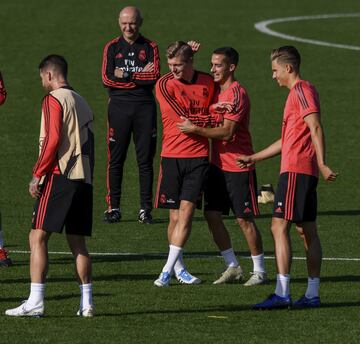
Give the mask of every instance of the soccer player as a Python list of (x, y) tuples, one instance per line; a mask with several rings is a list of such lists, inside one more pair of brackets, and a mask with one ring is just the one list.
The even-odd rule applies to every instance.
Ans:
[[(7, 267), (13, 264), (11, 260), (8, 256), (7, 250), (4, 247), (4, 238), (2, 229), (1, 212), (0, 215), (0, 267)], [(0, 105), (3, 105), (6, 99), (7, 94), (3, 80), (1, 72), (0, 73)]]
[(49, 55), (43, 59), (39, 66), (40, 75), (44, 89), (49, 92), (43, 99), (40, 136), (39, 143), (39, 156), (33, 170), (33, 177), (29, 184), (29, 192), (32, 197), (36, 198), (32, 221), (32, 229), (29, 233), (31, 290), (28, 299), (17, 308), (7, 310), (5, 314), (11, 316), (34, 316), (39, 317), (44, 315), (44, 303), (45, 281), (48, 265), (48, 241), (53, 232), (61, 233), (65, 225), (67, 242), (74, 257), (76, 273), (80, 286), (81, 297), (79, 310), (76, 315), (87, 317), (92, 317), (94, 313), (92, 297), (91, 261), (86, 245), (85, 236), (90, 236), (92, 228), (92, 187), (94, 156), (93, 121), (93, 114), (86, 101), (69, 86), (67, 79), (67, 63), (63, 57), (58, 55)]
[(294, 46), (284, 46), (272, 51), (271, 55), (272, 73), (272, 78), (277, 81), (280, 87), (286, 87), (290, 90), (285, 104), (281, 138), (266, 148), (254, 154), (238, 157), (238, 163), (241, 168), (253, 163), (281, 154), (281, 167), (278, 187), (275, 194), (274, 207), (271, 229), (274, 241), (277, 267), (277, 280), (275, 293), (270, 295), (266, 300), (253, 306), (254, 310), (264, 309), (287, 308), (291, 306), (292, 302), (289, 290), (291, 261), (292, 253), (289, 233), (291, 224), (295, 223), (297, 231), (303, 240), (306, 254), (308, 275), (308, 285), (305, 294), (294, 303), (295, 307), (320, 307), (319, 289), (322, 254), (321, 244), (317, 232), (316, 220), (317, 210), (317, 196), (316, 191), (319, 170), (326, 181), (335, 181), (337, 175), (325, 163), (325, 142), (324, 133), (320, 119), (320, 106), (318, 93), (313, 85), (309, 82), (301, 79), (300, 72), (300, 54)]
[(202, 191), (204, 179), (208, 169), (208, 162), (209, 146), (208, 139), (195, 135), (187, 135), (180, 133), (176, 126), (182, 117), (190, 118), (196, 125), (203, 126), (208, 125), (210, 119), (208, 109), (213, 97), (214, 89), (214, 83), (210, 75), (194, 70), (193, 61), (193, 51), (190, 45), (180, 40), (169, 45), (166, 52), (167, 61), (170, 71), (159, 79), (156, 85), (156, 96), (159, 103), (162, 116), (163, 130), (161, 161), (155, 207), (169, 209), (168, 241), (170, 245), (168, 259), (159, 277), (154, 283), (157, 287), (165, 287), (169, 285), (171, 277), (174, 270), (177, 279), (182, 283), (189, 284), (197, 284), (201, 282), (197, 277), (193, 276), (186, 270), (182, 257), (183, 248), (191, 232), (193, 213)]
[(138, 218), (139, 222), (147, 224), (153, 224), (151, 212), (152, 208), (153, 168), (153, 163), (156, 147), (157, 125), (156, 103), (153, 93), (153, 88), (160, 75), (160, 68), (158, 48), (156, 43), (142, 36), (139, 31), (143, 21), (140, 11), (135, 7), (129, 6), (122, 9), (119, 14), (119, 25), (123, 35), (108, 42), (104, 49), (102, 69), (102, 78), (104, 86), (108, 88), (109, 95), (108, 110), (108, 134), (107, 138), (108, 152), (107, 184), (108, 190), (107, 198), (108, 208), (104, 214), (104, 221), (110, 223), (118, 222), (121, 218), (120, 204), (123, 169), (131, 137), (133, 133), (139, 171), (140, 193), (140, 208)]
[(253, 271), (250, 278), (244, 285), (251, 286), (265, 283), (267, 278), (265, 270), (264, 258), (261, 235), (254, 221), (254, 216), (258, 215), (257, 192), (255, 166), (239, 168), (236, 163), (236, 157), (240, 154), (249, 155), (253, 153), (251, 136), (249, 131), (250, 109), (250, 102), (246, 89), (237, 82), (234, 74), (238, 64), (239, 56), (238, 52), (229, 46), (214, 50), (211, 59), (211, 69), (217, 88), (214, 104), (210, 107), (212, 117), (216, 118), (216, 126), (212, 128), (198, 127), (187, 119), (177, 125), (181, 132), (190, 135), (194, 134), (212, 139), (212, 149), (210, 169), (205, 189), (205, 216), (214, 239), (226, 263), (227, 268), (220, 278), (216, 280), (214, 284), (228, 283), (241, 280), (243, 276), (243, 272), (235, 256), (231, 243), (230, 237), (222, 219), (222, 214), (228, 215), (231, 207), (236, 217), (238, 223), (244, 234), (251, 253), (253, 264)]

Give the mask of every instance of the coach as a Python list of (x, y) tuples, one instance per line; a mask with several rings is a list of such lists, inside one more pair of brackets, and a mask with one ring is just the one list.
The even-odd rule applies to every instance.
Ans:
[(104, 221), (110, 223), (118, 222), (121, 218), (120, 204), (123, 169), (132, 132), (135, 145), (139, 171), (140, 191), (140, 198), (141, 202), (138, 220), (143, 223), (151, 224), (153, 174), (153, 159), (155, 154), (157, 129), (156, 118), (156, 105), (153, 93), (153, 88), (160, 75), (159, 56), (157, 44), (143, 37), (139, 32), (143, 20), (139, 9), (129, 6), (122, 9), (119, 14), (119, 25), (123, 35), (108, 42), (104, 48), (102, 70), (102, 78), (104, 86), (108, 88), (109, 93), (108, 114), (108, 132), (107, 136), (108, 152), (107, 186), (108, 190), (107, 197), (108, 208), (105, 212)]

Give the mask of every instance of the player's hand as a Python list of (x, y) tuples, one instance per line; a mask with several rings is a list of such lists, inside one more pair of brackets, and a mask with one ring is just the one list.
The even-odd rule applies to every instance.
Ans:
[(333, 182), (334, 181), (335, 181), (338, 175), (338, 173), (333, 172), (327, 165), (323, 165), (319, 167), (321, 173), (324, 179), (324, 180)]
[(229, 102), (217, 102), (219, 103), (212, 104), (212, 109), (217, 112), (221, 114), (226, 113), (224, 112), (229, 112), (229, 113), (233, 111), (233, 104)]
[(192, 40), (188, 41), (187, 43), (191, 48), (194, 53), (196, 53), (200, 48), (201, 44), (199, 42)]
[(123, 75), (124, 71), (120, 68), (115, 68), (114, 72), (114, 76), (119, 78), (123, 78)]
[(154, 72), (155, 70), (154, 63), (152, 62), (150, 62), (146, 64), (144, 68), (143, 68), (141, 72)]
[(254, 163), (251, 158), (251, 156), (241, 155), (236, 158), (236, 162), (237, 166), (241, 168), (245, 168), (253, 164)]
[(41, 195), (41, 193), (39, 189), (39, 183), (40, 179), (34, 176), (31, 180), (29, 184), (29, 191), (30, 195), (34, 198), (39, 198)]
[(192, 133), (194, 131), (195, 127), (195, 125), (188, 119), (182, 116), (180, 117), (183, 121), (184, 122), (180, 122), (175, 125), (180, 129), (181, 132), (186, 134), (188, 133)]

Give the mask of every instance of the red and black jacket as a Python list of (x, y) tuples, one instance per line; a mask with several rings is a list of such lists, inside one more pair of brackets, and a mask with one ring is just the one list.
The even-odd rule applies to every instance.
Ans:
[[(134, 43), (130, 44), (121, 36), (114, 39), (107, 43), (104, 49), (102, 69), (102, 79), (104, 86), (108, 88), (110, 97), (115, 96), (125, 100), (138, 101), (154, 100), (153, 94), (152, 90), (157, 80), (160, 76), (160, 64), (158, 47), (156, 43), (147, 39), (140, 35)], [(119, 78), (114, 75), (114, 71), (117, 67), (125, 71), (127, 75), (125, 78)], [(154, 72), (142, 72), (142, 70), (148, 62), (154, 62)]]

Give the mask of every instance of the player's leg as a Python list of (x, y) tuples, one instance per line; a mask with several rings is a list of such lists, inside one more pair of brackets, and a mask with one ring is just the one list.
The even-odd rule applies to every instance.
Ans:
[(230, 236), (226, 228), (222, 219), (222, 212), (218, 211), (210, 210), (206, 210), (204, 214), (208, 224), (209, 229), (213, 237), (214, 241), (218, 247), (224, 260), (226, 265), (226, 269), (217, 280), (214, 281), (213, 284), (220, 284), (237, 282), (241, 281), (243, 277), (243, 273), (242, 269), (239, 264), (234, 252), (231, 242)]
[(72, 182), (75, 191), (68, 212), (65, 224), (68, 244), (74, 258), (76, 274), (79, 283), (80, 291), (80, 308), (76, 315), (87, 317), (92, 317), (94, 314), (94, 309), (92, 301), (92, 279), (91, 272), (92, 268), (91, 261), (86, 244), (86, 237), (90, 237), (92, 232), (93, 195), (93, 189), (92, 185), (81, 182)]
[(154, 174), (153, 167), (153, 161), (156, 151), (157, 129), (157, 124), (156, 103), (137, 103), (133, 105), (136, 106), (133, 125), (134, 138), (137, 160), (139, 171), (140, 197), (140, 201), (139, 222), (147, 224), (153, 224), (151, 213), (152, 207), (152, 194)]
[(261, 234), (254, 221), (254, 216), (259, 215), (259, 211), (257, 197), (257, 183), (255, 170), (250, 171), (238, 172), (224, 172), (226, 187), (232, 209), (237, 219), (237, 221), (244, 235), (251, 254), (253, 264), (253, 268), (250, 279), (243, 285), (247, 286), (252, 286), (265, 283), (267, 278), (265, 267), (264, 257)]
[(17, 316), (42, 316), (44, 313), (44, 302), (45, 280), (48, 267), (48, 241), (52, 232), (61, 233), (71, 202), (72, 194), (71, 185), (66, 178), (60, 175), (51, 174), (46, 176), (44, 183), (41, 187), (41, 196), (35, 202), (32, 221), (32, 229), (29, 235), (30, 255), (30, 267), (31, 285), (29, 298), (21, 306), (6, 311), (6, 315)]
[[(170, 209), (177, 209), (176, 218), (176, 225), (174, 220), (174, 224), (170, 225), (170, 229), (172, 233), (169, 239), (170, 247), (168, 259), (159, 277), (154, 283), (157, 287), (169, 286), (170, 278), (176, 262), (181, 255), (184, 246), (191, 232), (192, 218), (195, 207), (203, 186), (203, 182), (208, 169), (208, 158), (183, 159), (169, 158), (163, 158), (161, 165), (158, 189), (155, 203), (157, 207), (162, 207)], [(196, 284), (202, 281), (189, 274), (184, 274), (184, 278), (185, 282), (181, 280), (180, 281), (187, 284)]]
[(31, 277), (30, 294), (27, 300), (23, 302), (20, 306), (15, 308), (6, 310), (4, 314), (11, 316), (21, 316), (40, 317), (44, 315), (45, 280), (48, 269), (48, 243), (51, 233), (45, 231), (41, 229), (37, 229), (35, 230), (31, 230), (29, 236), (29, 242), (31, 254), (30, 255), (30, 275)]
[(322, 249), (320, 240), (317, 231), (316, 222), (305, 222), (301, 223), (297, 223), (296, 228), (298, 233), (303, 241), (306, 255), (308, 278), (307, 288), (305, 294), (298, 300), (294, 304), (295, 307), (319, 307), (320, 305), (319, 291), (320, 281), (320, 275), (322, 259)]
[(94, 310), (93, 311), (92, 294), (92, 278), (91, 269), (92, 271), (91, 260), (86, 245), (85, 237), (80, 235), (71, 235), (67, 234), (67, 239), (70, 249), (74, 257), (75, 265), (75, 269), (77, 278), (78, 278), (81, 296), (80, 299), (80, 306), (78, 314), (86, 317), (93, 316)]
[(260, 232), (257, 227), (254, 219), (250, 218), (237, 218), (237, 220), (246, 240), (251, 256), (253, 264), (253, 268), (250, 279), (243, 284), (246, 286), (252, 286), (266, 283), (267, 277), (265, 266), (265, 260), (262, 241), (262, 237)]
[(108, 133), (107, 137), (108, 151), (107, 186), (108, 191), (106, 199), (108, 204), (108, 208), (104, 214), (104, 221), (110, 223), (118, 222), (121, 218), (120, 205), (121, 192), (122, 188), (123, 170), (131, 137), (132, 125), (132, 103), (120, 101), (110, 97), (108, 108)]
[(296, 173), (284, 173), (280, 175), (279, 182), (276, 192), (274, 204), (274, 211), (271, 226), (271, 230), (274, 242), (277, 268), (277, 281), (274, 294), (272, 294), (264, 301), (253, 306), (254, 310), (264, 309), (287, 308), (291, 306), (292, 302), (290, 295), (290, 271), (292, 258), (292, 254), (290, 236), (291, 221), (295, 218), (295, 211), (296, 179)]

